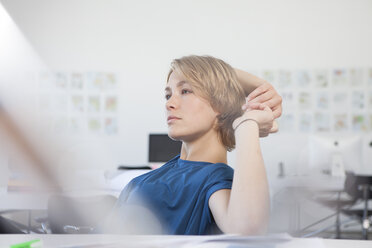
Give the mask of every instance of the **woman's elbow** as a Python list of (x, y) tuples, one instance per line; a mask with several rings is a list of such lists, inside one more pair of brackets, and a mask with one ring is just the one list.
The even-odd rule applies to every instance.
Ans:
[(263, 235), (267, 232), (267, 228), (268, 226), (267, 221), (261, 221), (250, 221), (240, 222), (231, 223), (227, 229), (222, 231), (224, 231), (224, 233), (233, 234), (237, 234), (249, 236), (254, 236)]

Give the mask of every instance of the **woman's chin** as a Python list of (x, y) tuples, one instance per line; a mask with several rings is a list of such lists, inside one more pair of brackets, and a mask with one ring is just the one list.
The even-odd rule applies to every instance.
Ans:
[(178, 141), (180, 140), (180, 136), (175, 135), (170, 133), (168, 133), (169, 138), (173, 140)]

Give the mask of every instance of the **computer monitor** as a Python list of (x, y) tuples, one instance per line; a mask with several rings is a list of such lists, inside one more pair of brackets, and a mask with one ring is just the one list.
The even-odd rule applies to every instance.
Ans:
[(356, 173), (360, 172), (362, 165), (362, 138), (358, 135), (311, 135), (309, 138), (309, 168), (308, 172), (311, 174), (316, 174), (320, 173), (325, 174), (329, 174), (333, 176), (340, 177), (345, 176), (345, 171), (352, 171)]
[(150, 134), (149, 137), (149, 163), (150, 167), (155, 168), (157, 168), (174, 157), (179, 154), (181, 150), (182, 142), (180, 141), (175, 141), (169, 138), (168, 134)]

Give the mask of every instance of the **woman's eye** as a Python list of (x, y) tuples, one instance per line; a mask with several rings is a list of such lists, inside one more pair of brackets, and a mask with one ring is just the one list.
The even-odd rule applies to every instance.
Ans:
[(165, 98), (167, 101), (170, 97), (170, 95), (168, 94), (167, 95), (166, 93)]
[(193, 93), (189, 90), (185, 89), (184, 89), (180, 92), (183, 94)]

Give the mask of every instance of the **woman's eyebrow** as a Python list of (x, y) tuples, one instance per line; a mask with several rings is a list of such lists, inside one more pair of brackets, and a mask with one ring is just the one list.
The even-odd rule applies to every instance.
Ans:
[[(179, 81), (177, 84), (177, 88), (178, 88), (184, 85), (185, 84), (187, 84), (187, 82), (183, 80), (184, 81)], [(171, 89), (168, 85), (165, 89), (166, 93), (168, 91), (171, 91)]]

